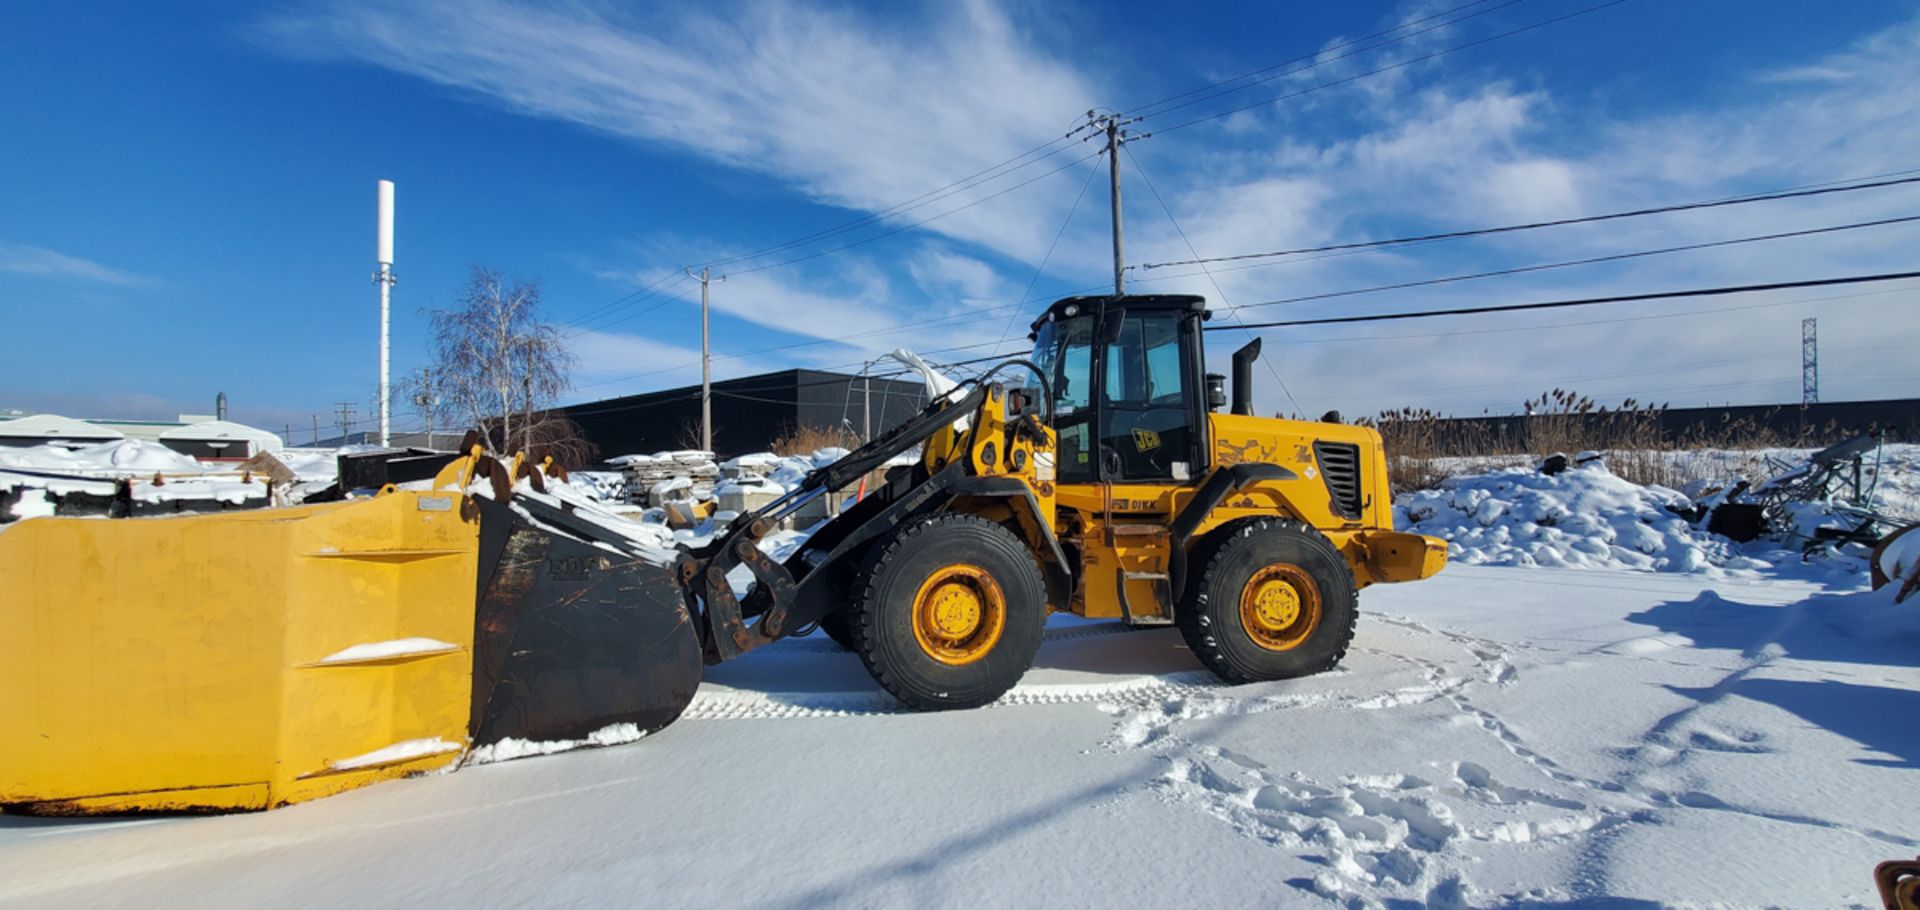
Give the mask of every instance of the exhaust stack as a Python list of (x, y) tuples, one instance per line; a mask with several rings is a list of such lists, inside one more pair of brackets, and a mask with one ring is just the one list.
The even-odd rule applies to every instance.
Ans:
[(1232, 414), (1253, 415), (1252, 363), (1261, 355), (1262, 339), (1257, 337), (1234, 353), (1232, 360)]

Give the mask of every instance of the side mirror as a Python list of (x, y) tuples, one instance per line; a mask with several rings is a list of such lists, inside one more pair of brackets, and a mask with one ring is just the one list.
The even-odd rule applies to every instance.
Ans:
[(1225, 385), (1225, 375), (1214, 373), (1207, 373), (1205, 377), (1206, 406), (1209, 411), (1217, 411), (1221, 408), (1226, 406), (1228, 401)]

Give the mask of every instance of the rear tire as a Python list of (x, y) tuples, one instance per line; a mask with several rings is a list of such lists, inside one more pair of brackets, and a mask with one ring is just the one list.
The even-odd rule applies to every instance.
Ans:
[(1234, 684), (1300, 677), (1331, 669), (1342, 659), (1353, 637), (1357, 613), (1357, 594), (1349, 564), (1327, 538), (1295, 520), (1261, 518), (1238, 522), (1223, 529), (1198, 553), (1200, 570), (1192, 583), (1177, 622), (1190, 649), (1215, 674)]
[(901, 528), (890, 541), (869, 551), (855, 586), (856, 597), (846, 612), (853, 648), (878, 683), (910, 707), (921, 710), (967, 709), (992, 702), (1014, 686), (1030, 667), (1042, 638), (1047, 606), (1044, 580), (1025, 542), (1006, 528), (980, 517), (962, 513), (942, 513)]

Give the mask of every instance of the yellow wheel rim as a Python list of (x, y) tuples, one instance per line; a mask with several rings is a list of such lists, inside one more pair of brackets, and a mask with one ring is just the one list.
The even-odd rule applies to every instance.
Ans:
[(989, 654), (1000, 638), (1006, 622), (1005, 597), (999, 585), (984, 569), (968, 564), (958, 564), (939, 568), (923, 582), (915, 596), (912, 614), (914, 636), (927, 655), (944, 664), (958, 666), (972, 663)]
[(1280, 564), (1263, 567), (1248, 580), (1240, 597), (1240, 616), (1243, 627), (1255, 644), (1267, 650), (1284, 651), (1296, 648), (1311, 637), (1321, 618), (1321, 603), (1319, 591), (1311, 576), (1297, 566)]

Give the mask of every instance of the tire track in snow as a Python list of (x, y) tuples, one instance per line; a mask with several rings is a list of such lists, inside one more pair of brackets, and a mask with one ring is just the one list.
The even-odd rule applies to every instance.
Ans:
[[(874, 716), (913, 713), (884, 691), (876, 689), (869, 691), (781, 693), (735, 690), (697, 692), (681, 720), (749, 720), (830, 717)], [(1021, 685), (981, 710), (1042, 705), (1121, 703), (1148, 704), (1205, 693), (1225, 686), (1201, 671), (1161, 676), (1139, 677), (1110, 683)]]
[[(680, 720), (756, 720), (831, 717), (881, 716), (911, 713), (889, 694), (876, 687), (831, 691), (735, 689), (709, 685), (698, 690)], [(1023, 682), (987, 708), (1090, 703), (1120, 699), (1145, 703), (1218, 688), (1225, 684), (1201, 670), (1124, 677), (1108, 682), (1070, 683)], [(1118, 622), (1065, 625), (1044, 629), (1042, 645), (1127, 633), (1133, 630)], [(784, 640), (764, 653), (783, 656), (826, 655), (851, 658), (853, 654), (830, 639), (810, 637)]]

